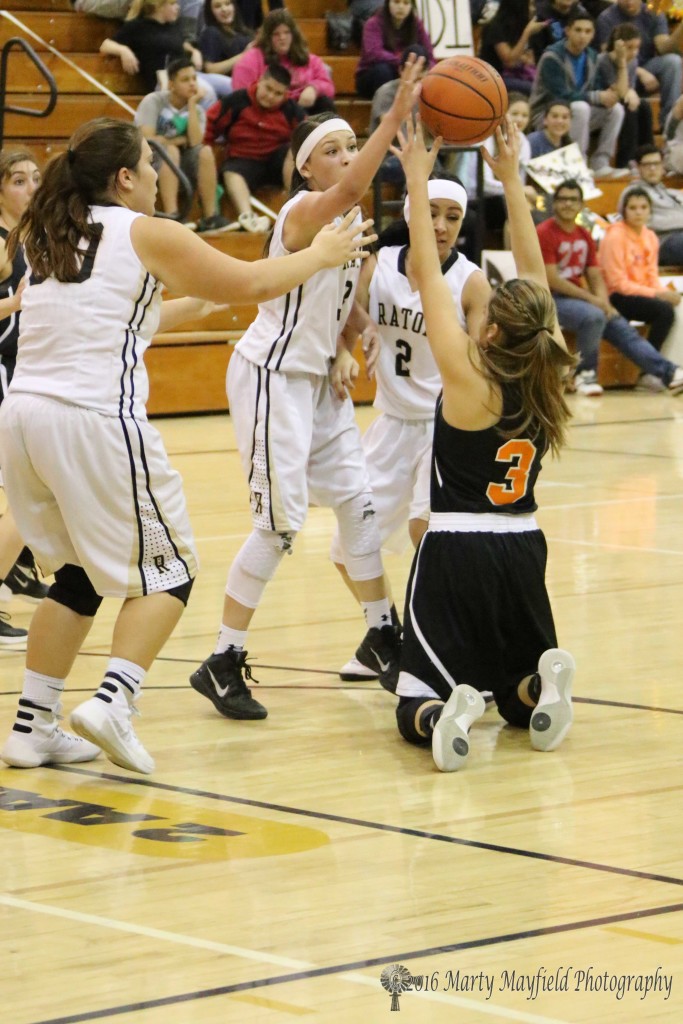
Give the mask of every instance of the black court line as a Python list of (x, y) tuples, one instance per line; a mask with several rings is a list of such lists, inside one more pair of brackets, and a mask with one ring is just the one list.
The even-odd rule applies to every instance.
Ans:
[(387, 824), (320, 811), (311, 810), (247, 798), (228, 795), (144, 779), (125, 777), (111, 773), (65, 765), (50, 765), (50, 770), (86, 776), (107, 781), (123, 782), (139, 787), (194, 796), (215, 801), (268, 810), (296, 816), (349, 825), (371, 830), (407, 836), (508, 855), (516, 856), (632, 878), (683, 886), (683, 878), (674, 877), (560, 856), (445, 835), (422, 830)]
[(659, 712), (676, 715), (683, 715), (683, 709), (667, 708), (632, 703), (585, 697), (572, 697), (572, 702), (577, 703), (601, 705), (623, 709), (629, 709)]
[(578, 453), (594, 455), (621, 456), (631, 458), (649, 458), (670, 461), (677, 459), (677, 456), (658, 453), (623, 450), (599, 449), (584, 449), (570, 445), (566, 445), (563, 450)]
[(171, 996), (148, 1000), (36, 1022), (33, 1024), (75, 1024), (155, 1008), (190, 1002), (289, 983), (368, 969), (394, 963), (405, 963), (420, 959), (491, 946), (498, 946), (526, 939), (565, 933), (679, 912), (683, 911), (683, 903), (665, 906), (517, 932), (415, 950), (325, 967), (315, 968)]
[(676, 417), (669, 415), (670, 416), (646, 417), (612, 421), (590, 422), (577, 422), (573, 419), (570, 423), (570, 430), (577, 429), (597, 429), (603, 427), (621, 426), (626, 427), (639, 424), (669, 423), (676, 422)]

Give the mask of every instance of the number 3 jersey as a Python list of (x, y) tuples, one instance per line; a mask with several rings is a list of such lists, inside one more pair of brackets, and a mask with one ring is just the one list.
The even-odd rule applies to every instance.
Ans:
[(51, 277), (35, 283), (33, 277), (23, 296), (17, 364), (10, 390), (46, 395), (111, 416), (144, 419), (149, 381), (142, 358), (158, 327), (161, 303), (160, 285), (141, 263), (133, 248), (130, 236), (132, 223), (140, 215), (123, 207), (95, 205), (91, 209), (91, 221), (102, 226), (102, 232), (85, 253), (78, 281), (64, 284)]
[[(259, 305), (257, 316), (236, 346), (236, 350), (252, 363), (270, 370), (326, 376), (336, 353), (338, 336), (345, 324), (352, 306), (360, 272), (361, 260), (355, 259), (341, 267), (320, 270), (305, 282), (284, 295)], [(285, 221), (289, 211), (309, 193), (303, 189), (285, 203), (277, 218), (269, 248), (269, 257), (280, 257), (288, 254), (282, 238)], [(361, 224), (360, 213), (353, 223)], [(334, 223), (339, 224), (343, 218), (337, 217)]]
[[(369, 290), (369, 315), (379, 326), (382, 342), (376, 371), (377, 391), (374, 405), (385, 413), (403, 419), (433, 419), (436, 401), (441, 390), (441, 379), (427, 339), (424, 317), (419, 291), (412, 291), (406, 272), (407, 246), (388, 246), (379, 250)], [(442, 272), (452, 292), (461, 326), (467, 329), (461, 299), (463, 289), (470, 274), (481, 269), (455, 250), (442, 265)]]
[(430, 508), (434, 513), (468, 513), (531, 514), (537, 509), (534, 488), (546, 447), (543, 435), (532, 440), (528, 435), (506, 439), (499, 431), (512, 429), (519, 420), (519, 396), (514, 386), (503, 385), (503, 414), (498, 424), (483, 430), (461, 430), (447, 423), (443, 417), (441, 400), (437, 405), (433, 445)]

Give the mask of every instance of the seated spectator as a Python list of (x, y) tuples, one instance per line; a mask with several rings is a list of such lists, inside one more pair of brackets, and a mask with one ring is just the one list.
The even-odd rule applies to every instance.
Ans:
[(293, 16), (285, 10), (280, 9), (271, 12), (265, 17), (254, 44), (239, 59), (233, 69), (232, 80), (234, 89), (244, 89), (256, 84), (263, 74), (266, 67), (279, 64), (287, 70), (291, 78), (289, 97), (311, 114), (335, 109), (333, 99), (335, 92), (334, 85), (322, 58), (310, 53), (306, 42)]
[(544, 112), (542, 129), (532, 132), (528, 136), (528, 140), (531, 158), (545, 155), (572, 143), (569, 133), (571, 122), (571, 105), (561, 99), (549, 102)]
[(209, 74), (230, 76), (235, 64), (252, 39), (252, 34), (243, 23), (235, 0), (205, 0), (203, 10), (204, 27), (199, 36), (198, 47), (203, 57), (203, 70)]
[[(242, 21), (247, 28), (252, 31), (257, 29), (263, 24), (263, 4), (262, 0), (236, 0)], [(269, 11), (279, 9), (285, 6), (284, 0), (268, 0), (268, 7)]]
[[(380, 87), (375, 93), (372, 102), (368, 134), (371, 135), (392, 105), (400, 84), (400, 78), (396, 78)], [(405, 185), (405, 176), (399, 158), (389, 153), (385, 158), (381, 166), (379, 173), (382, 180), (399, 185)], [(427, 71), (427, 51), (417, 43), (406, 48), (402, 56), (399, 70), (399, 74), (411, 54), (417, 59), (421, 57), (425, 62), (420, 76), (420, 80)], [(435, 174), (442, 165), (438, 156), (435, 165)], [(418, 102), (414, 108), (414, 113), (418, 113)]]
[(644, 187), (651, 201), (652, 211), (649, 226), (657, 235), (659, 242), (659, 266), (683, 266), (683, 194), (681, 190), (668, 188), (663, 184), (664, 170), (664, 160), (661, 152), (655, 144), (641, 147), (636, 154), (639, 177), (638, 185)]
[(624, 109), (624, 119), (617, 146), (615, 161), (617, 167), (625, 167), (635, 160), (635, 153), (639, 146), (653, 143), (653, 124), (650, 103), (642, 101), (637, 92), (637, 72), (640, 37), (638, 30), (634, 25), (626, 23), (615, 28), (609, 38), (606, 51), (599, 55), (596, 82), (597, 89), (613, 89)]
[(529, 16), (530, 8), (529, 0), (507, 0), (499, 8), (494, 17), (484, 26), (481, 39), (480, 56), (500, 73), (509, 91), (516, 91), (526, 95), (530, 94), (536, 71), (536, 59), (530, 44), (532, 38), (546, 27), (546, 23)]
[(237, 90), (209, 109), (204, 142), (211, 144), (221, 141), (225, 142), (224, 160), (220, 168), (226, 192), (236, 209), (242, 230), (254, 233), (267, 232), (270, 226), (269, 218), (256, 216), (251, 209), (251, 193), (268, 184), (283, 187), (283, 172), (293, 130), (305, 117), (304, 110), (287, 97), (291, 82), (288, 70), (276, 63), (266, 68), (257, 83), (245, 89)]
[(580, 360), (575, 378), (576, 392), (586, 396), (600, 395), (603, 391), (597, 381), (599, 344), (602, 336), (647, 374), (656, 377), (675, 395), (683, 391), (683, 369), (666, 359), (620, 314), (610, 300), (606, 284), (598, 264), (595, 244), (589, 232), (574, 221), (583, 203), (583, 191), (576, 180), (566, 180), (558, 186), (553, 197), (553, 216), (537, 226), (550, 289), (554, 297), (560, 327), (574, 333)]
[(565, 39), (553, 44), (543, 55), (539, 63), (531, 97), (532, 120), (535, 128), (541, 127), (545, 109), (552, 100), (561, 99), (570, 104), (571, 115), (570, 137), (578, 144), (583, 154), (588, 154), (591, 131), (598, 131), (598, 136), (590, 164), (596, 176), (605, 178), (624, 176), (609, 166), (616, 150), (618, 138), (624, 115), (623, 109), (618, 102), (616, 92), (611, 89), (600, 90), (596, 88), (597, 62), (598, 55), (590, 46), (595, 31), (592, 19), (578, 10), (569, 15), (565, 30)]
[[(502, 184), (494, 175), (488, 164), (484, 162), (483, 175), (483, 207), (484, 219), (487, 230), (491, 232), (501, 232), (506, 222), (507, 213)], [(526, 183), (526, 163), (530, 157), (530, 147), (527, 137), (524, 133), (530, 119), (529, 99), (525, 94), (513, 92), (509, 94), (508, 116), (520, 131), (520, 178)], [(468, 196), (474, 199), (477, 195), (477, 154), (473, 152), (465, 152), (457, 155), (455, 170), (466, 189)], [(483, 147), (494, 157), (497, 153), (495, 136), (491, 136), (483, 142)], [(525, 189), (530, 206), (535, 207), (537, 192), (531, 185)], [(505, 248), (507, 239), (502, 238)]]
[(382, 7), (366, 21), (363, 31), (361, 53), (356, 71), (356, 90), (361, 97), (371, 100), (379, 87), (397, 78), (405, 50), (412, 45), (419, 44), (428, 53), (427, 63), (430, 68), (435, 62), (432, 45), (426, 29), (417, 14), (415, 0), (384, 0)]
[[(147, 139), (153, 139), (162, 145), (174, 164), (182, 170), (198, 193), (203, 214), (198, 226), (198, 233), (226, 230), (229, 222), (217, 211), (217, 172), (212, 149), (203, 143), (206, 120), (206, 114), (200, 106), (201, 88), (198, 84), (196, 71), (190, 59), (183, 57), (170, 63), (167, 69), (169, 88), (153, 92), (144, 97), (135, 113), (135, 122)], [(178, 218), (179, 179), (163, 160), (158, 165), (158, 186), (162, 209), (169, 216)]]
[(665, 151), (665, 164), (668, 171), (679, 174), (683, 174), (683, 97), (680, 97), (674, 105), (665, 125), (666, 144)]
[[(643, 187), (633, 187), (620, 196), (619, 210), (624, 219), (609, 226), (599, 248), (598, 259), (607, 287), (611, 304), (628, 320), (642, 321), (649, 325), (648, 340), (659, 352), (673, 325), (674, 319), (674, 307), (680, 304), (681, 296), (677, 291), (666, 288), (660, 280), (658, 272), (658, 255), (659, 243), (654, 232), (646, 226), (651, 214), (651, 200)], [(643, 373), (636, 387), (642, 390), (663, 391), (664, 386), (660, 378)]]
[(530, 43), (537, 65), (545, 49), (564, 39), (564, 31), (570, 14), (577, 12), (588, 14), (592, 17), (584, 4), (574, 0), (540, 0), (537, 4), (537, 19), (545, 26), (531, 37)]
[(634, 25), (638, 30), (641, 40), (638, 62), (638, 83), (641, 93), (654, 92), (658, 84), (661, 96), (661, 122), (663, 126), (674, 103), (681, 96), (682, 69), (681, 46), (683, 42), (683, 22), (670, 34), (665, 14), (650, 12), (643, 0), (617, 0), (598, 17), (596, 28), (596, 44), (604, 49), (613, 29), (618, 26), (626, 23)]
[[(140, 74), (149, 93), (158, 87), (158, 73), (163, 72), (170, 61), (188, 55), (196, 69), (200, 70), (202, 65), (202, 54), (185, 40), (179, 22), (179, 5), (177, 0), (133, 0), (126, 20), (113, 37), (102, 42), (99, 52), (118, 57), (125, 72), (131, 75)], [(204, 105), (208, 105), (217, 98), (213, 88), (200, 74), (199, 79), (205, 87)]]

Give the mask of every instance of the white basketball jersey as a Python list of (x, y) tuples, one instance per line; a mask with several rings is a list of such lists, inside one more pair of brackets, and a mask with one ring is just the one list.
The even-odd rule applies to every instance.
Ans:
[(141, 263), (133, 248), (130, 237), (132, 222), (140, 215), (122, 207), (96, 205), (91, 208), (92, 221), (103, 225), (102, 235), (85, 252), (78, 283), (62, 283), (51, 277), (39, 283), (31, 283), (23, 295), (17, 363), (10, 390), (46, 395), (108, 415), (144, 419), (149, 387), (143, 356), (159, 324), (161, 301), (160, 285)]
[[(412, 290), (406, 273), (405, 264), (408, 247), (389, 246), (380, 249), (377, 255), (377, 265), (371, 280), (369, 292), (369, 315), (378, 324), (381, 337), (380, 354), (376, 369), (377, 387), (375, 406), (388, 414), (404, 419), (432, 419), (435, 413), (435, 404), (442, 387), (437, 366), (428, 343), (419, 292)], [(462, 291), (469, 276), (480, 268), (456, 251), (441, 267), (455, 301), (460, 323), (466, 330), (466, 321), (461, 302)]]
[[(235, 347), (243, 356), (255, 364), (271, 370), (310, 373), (325, 376), (336, 353), (338, 336), (345, 324), (352, 306), (360, 270), (361, 260), (354, 260), (342, 267), (321, 270), (304, 283), (283, 296), (259, 305), (257, 317)], [(288, 255), (281, 237), (288, 212), (308, 193), (303, 191), (298, 193), (283, 206), (276, 221), (269, 249), (269, 257)], [(361, 223), (360, 213), (355, 222)], [(342, 221), (340, 216), (335, 223)]]

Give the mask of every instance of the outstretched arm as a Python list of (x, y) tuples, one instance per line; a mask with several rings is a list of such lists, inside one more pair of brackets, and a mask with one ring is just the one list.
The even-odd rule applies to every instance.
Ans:
[[(538, 237), (519, 173), (520, 132), (510, 119), (506, 117), (506, 135), (500, 127), (496, 130), (496, 141), (497, 155), (493, 156), (482, 146), (482, 157), (503, 185), (507, 208), (512, 252), (515, 262), (518, 276), (532, 281), (550, 290)], [(556, 322), (553, 337), (560, 346), (566, 349), (564, 338)]]

